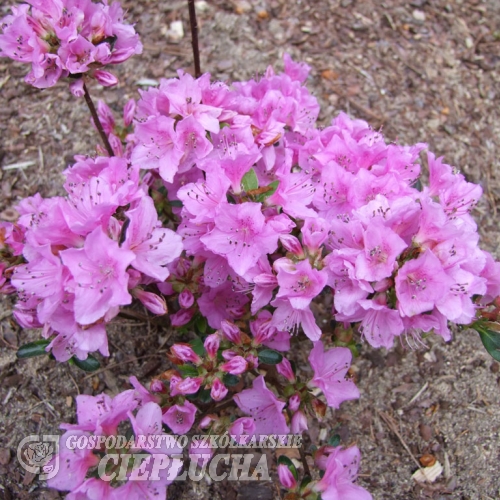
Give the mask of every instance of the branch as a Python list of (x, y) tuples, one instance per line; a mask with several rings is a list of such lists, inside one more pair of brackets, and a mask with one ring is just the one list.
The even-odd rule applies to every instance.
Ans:
[(112, 148), (98, 116), (96, 109), (86, 86), (84, 82), (83, 87), (84, 93), (84, 97), (93, 119), (95, 125), (99, 133), (106, 150), (111, 158), (115, 155)]
[(188, 0), (189, 15), (191, 32), (192, 44), (193, 55), (194, 59), (195, 77), (198, 78), (201, 76), (200, 58), (198, 42), (198, 27), (196, 17), (195, 4), (195, 0)]

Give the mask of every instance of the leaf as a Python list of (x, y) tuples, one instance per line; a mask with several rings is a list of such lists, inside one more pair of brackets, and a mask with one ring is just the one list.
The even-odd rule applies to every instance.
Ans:
[(193, 349), (194, 352), (199, 356), (204, 356), (206, 353), (203, 342), (199, 337), (195, 337), (194, 339), (189, 342), (189, 343)]
[(46, 355), (49, 353), (44, 349), (50, 344), (50, 340), (45, 339), (41, 339), (24, 345), (19, 348), (16, 354), (18, 358), (22, 359), (34, 357), (42, 355)]
[(183, 364), (185, 365), (180, 365), (176, 366), (177, 369), (181, 374), (183, 378), (190, 377), (196, 377), (199, 375), (198, 370), (195, 366), (188, 364)]
[(258, 353), (258, 358), (260, 362), (264, 364), (275, 365), (281, 362), (283, 358), (283, 357), (279, 352), (269, 349), (264, 349)]
[(259, 186), (257, 177), (255, 172), (253, 168), (252, 168), (243, 176), (242, 181), (242, 186), (245, 192), (247, 192), (253, 190), (258, 189)]
[(415, 182), (413, 186), (414, 188), (420, 192), (424, 191), (423, 190), (423, 186), (421, 181), (419, 177)]
[(85, 360), (81, 360), (75, 356), (71, 358), (74, 365), (86, 372), (91, 372), (95, 371), (100, 368), (100, 364), (98, 360), (89, 354)]
[(488, 328), (483, 324), (477, 322), (470, 326), (475, 329), (479, 334), (482, 342), (484, 346), (487, 351), (495, 360), (500, 362), (500, 333), (494, 331)]
[(291, 459), (284, 455), (280, 455), (278, 459), (278, 465), (285, 465), (290, 471), (296, 480), (298, 480), (298, 474), (295, 466), (291, 460)]
[(177, 207), (182, 208), (183, 206), (183, 205), (182, 201), (178, 200), (170, 200), (169, 202), (172, 207)]
[(202, 334), (205, 334), (207, 330), (207, 319), (203, 316), (199, 315), (196, 319), (195, 326), (198, 332)]
[(223, 377), (222, 381), (227, 387), (231, 387), (237, 385), (239, 382), (239, 377), (236, 376), (228, 373), (226, 373)]
[(340, 445), (341, 438), (340, 437), (338, 434), (333, 434), (328, 441), (328, 444), (331, 446), (336, 447)]

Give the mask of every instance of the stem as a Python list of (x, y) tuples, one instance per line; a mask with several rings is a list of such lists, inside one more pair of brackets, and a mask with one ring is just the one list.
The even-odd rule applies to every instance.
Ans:
[(98, 116), (96, 109), (86, 86), (84, 82), (83, 87), (85, 100), (88, 107), (92, 116), (94, 123), (99, 133), (106, 150), (111, 158), (115, 155), (112, 148)]
[(195, 0), (188, 0), (189, 15), (191, 32), (192, 44), (193, 55), (194, 59), (195, 77), (198, 78), (201, 76), (200, 58), (198, 42), (198, 27), (196, 17), (195, 4)]

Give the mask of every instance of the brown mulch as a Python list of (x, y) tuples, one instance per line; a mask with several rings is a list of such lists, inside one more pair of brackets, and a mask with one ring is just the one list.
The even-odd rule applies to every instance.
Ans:
[[(232, 81), (262, 74), (270, 63), (280, 69), (283, 52), (289, 52), (294, 59), (307, 62), (312, 68), (308, 86), (320, 100), (322, 125), (342, 109), (384, 131), (387, 140), (405, 143), (428, 142), (429, 148), (483, 187), (484, 196), (474, 212), (485, 249), (500, 257), (500, 233), (496, 217), (500, 198), (499, 146), (500, 142), (500, 2), (496, 0), (314, 0), (216, 0), (198, 3), (202, 68), (217, 79)], [(498, 476), (500, 413), (499, 365), (486, 354), (475, 332), (463, 331), (448, 345), (438, 339), (428, 339), (429, 351), (404, 343), (387, 352), (363, 346), (362, 354), (353, 365), (362, 398), (344, 405), (322, 422), (311, 425), (312, 442), (336, 431), (345, 445), (357, 443), (363, 453), (359, 483), (371, 491), (375, 499), (500, 499), (500, 480)], [(18, 441), (28, 434), (58, 432), (58, 423), (74, 421), (76, 394), (115, 393), (128, 387), (127, 378), (132, 373), (143, 379), (169, 367), (164, 354), (165, 329), (124, 319), (110, 333), (112, 356), (101, 364), (110, 368), (89, 377), (74, 367), (39, 358), (16, 362), (15, 347), (38, 338), (38, 332), (21, 331), (9, 316), (12, 304), (7, 298), (0, 305), (0, 400), (3, 410), (0, 419), (0, 499), (60, 498), (20, 468), (14, 455)], [(82, 101), (76, 102), (64, 82), (42, 92), (21, 82), (27, 71), (22, 64), (0, 60), (0, 135), (0, 218), (12, 218), (12, 207), (23, 197), (40, 192), (44, 197), (61, 193), (61, 173), (75, 154), (93, 153), (98, 139)], [(185, 1), (128, 0), (123, 2), (143, 39), (144, 51), (115, 70), (121, 82), (115, 89), (90, 88), (95, 98), (103, 98), (117, 112), (130, 97), (137, 97), (138, 80), (175, 76), (177, 68), (193, 71)], [(265, 485), (202, 483), (177, 485), (169, 491), (169, 498), (278, 498), (276, 489)], [(445, 468), (436, 482), (422, 488), (410, 477), (417, 468), (414, 461), (426, 453), (434, 455)], [(186, 36), (177, 41), (168, 37), (169, 23), (182, 19)], [(5, 169), (10, 164), (32, 161), (26, 168)], [(8, 13), (8, 1), (0, 5), (0, 16)]]

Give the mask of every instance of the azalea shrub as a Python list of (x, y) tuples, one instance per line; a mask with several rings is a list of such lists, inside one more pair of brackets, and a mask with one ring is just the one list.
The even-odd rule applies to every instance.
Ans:
[[(136, 435), (186, 434), (200, 429), (211, 435), (251, 436), (306, 433), (311, 419), (324, 419), (328, 410), (360, 396), (348, 370), (362, 343), (390, 349), (396, 340), (416, 344), (430, 332), (450, 341), (452, 333), (471, 326), (478, 331), (487, 350), (499, 360), (500, 263), (480, 248), (477, 227), (471, 213), (482, 194), (481, 187), (470, 182), (421, 144), (407, 146), (389, 143), (366, 123), (340, 112), (326, 128), (316, 126), (320, 107), (305, 85), (309, 68), (285, 55), (282, 74), (269, 67), (261, 78), (229, 84), (212, 81), (208, 73), (196, 79), (179, 69), (178, 78), (164, 79), (124, 105), (123, 123), (117, 124), (109, 107), (100, 101), (96, 115), (114, 154), (101, 147), (99, 157), (79, 156), (64, 172), (64, 196), (43, 198), (38, 194), (18, 202), (18, 222), (0, 222), (1, 291), (16, 296), (14, 316), (23, 328), (40, 328), (42, 339), (19, 349), (20, 358), (47, 352), (58, 362), (70, 362), (89, 370), (96, 366), (92, 353), (109, 356), (106, 325), (134, 303), (140, 302), (154, 315), (167, 315), (177, 335), (167, 354), (172, 368), (141, 384), (132, 376), (132, 388), (116, 395), (77, 396), (77, 424), (61, 424), (67, 436), (116, 436), (124, 424)], [(16, 6), (2, 22), (1, 55), (32, 64), (26, 83), (45, 88), (68, 76), (76, 97), (89, 77), (109, 86), (117, 80), (103, 68), (142, 51), (133, 27), (123, 21), (120, 5), (81, 0), (32, 1)], [(356, 446), (344, 448), (333, 442), (306, 450), (316, 465), (312, 472), (305, 462), (301, 480), (292, 461), (280, 460), (277, 471), (279, 480), (292, 498), (369, 499), (371, 495), (355, 482), (361, 454)], [(134, 465), (110, 482), (95, 476), (99, 451), (60, 448), (63, 468), (48, 486), (70, 492), (66, 498), (165, 498), (167, 488), (183, 467), (176, 458), (156, 481), (134, 482)], [(334, 329), (323, 330), (313, 305), (331, 300)], [(423, 158), (428, 169), (428, 185), (421, 182)]]

